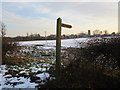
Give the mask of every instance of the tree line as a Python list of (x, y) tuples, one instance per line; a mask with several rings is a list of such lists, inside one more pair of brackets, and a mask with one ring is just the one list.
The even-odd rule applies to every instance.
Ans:
[[(110, 33), (106, 30), (102, 31), (98, 29), (97, 29), (93, 31), (92, 34), (93, 35), (89, 35), (88, 33), (83, 32), (76, 34), (64, 35), (66, 34), (61, 35), (61, 39), (67, 39), (80, 38), (94, 37), (100, 37), (113, 36), (120, 36), (120, 34), (119, 33), (115, 33), (115, 32)], [(28, 32), (26, 36), (19, 36), (11, 38), (12, 39), (16, 41), (26, 41), (39, 40), (55, 40), (56, 39), (56, 35), (55, 34), (47, 35), (49, 36), (44, 35), (46, 36), (42, 36), (39, 34), (32, 34), (32, 32), (29, 36), (28, 34)]]

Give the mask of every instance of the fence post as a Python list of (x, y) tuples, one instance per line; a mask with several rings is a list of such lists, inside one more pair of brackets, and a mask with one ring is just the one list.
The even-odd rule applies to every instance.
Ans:
[(61, 28), (62, 20), (63, 19), (59, 18), (57, 20), (57, 28), (56, 35), (57, 33), (56, 38), (56, 79), (59, 79), (60, 72), (61, 60)]

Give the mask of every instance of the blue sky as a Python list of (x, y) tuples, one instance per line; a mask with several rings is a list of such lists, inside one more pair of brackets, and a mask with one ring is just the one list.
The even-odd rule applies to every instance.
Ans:
[(102, 30), (107, 30), (110, 32), (117, 32), (118, 28), (118, 3), (116, 2), (3, 2), (2, 5), (2, 20), (6, 25), (7, 31), (7, 35), (9, 36), (26, 35), (27, 31), (29, 34), (34, 33), (39, 33), (40, 35), (44, 35), (45, 30), (47, 33), (47, 35), (56, 33), (56, 20), (59, 16), (60, 17), (62, 18), (64, 23), (67, 23), (72, 25), (73, 27), (71, 30), (63, 28), (62, 30), (62, 34), (73, 34), (83, 32), (87, 32), (87, 30), (91, 30), (92, 31), (96, 29)]

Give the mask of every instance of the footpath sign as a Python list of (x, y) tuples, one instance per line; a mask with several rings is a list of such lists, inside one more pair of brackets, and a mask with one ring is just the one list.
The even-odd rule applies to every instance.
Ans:
[(72, 26), (67, 24), (62, 23), (62, 19), (60, 18), (58, 18), (57, 21), (56, 35), (56, 78), (59, 79), (60, 74), (61, 60), (61, 28), (63, 27), (68, 28), (72, 28)]

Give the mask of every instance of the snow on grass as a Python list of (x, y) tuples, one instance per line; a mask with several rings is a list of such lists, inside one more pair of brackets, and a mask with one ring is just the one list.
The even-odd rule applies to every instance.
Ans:
[[(49, 49), (54, 47), (54, 50), (56, 45), (56, 40), (47, 40), (47, 43), (44, 39), (44, 41), (25, 41), (19, 42), (21, 46), (28, 46), (39, 45), (43, 45), (44, 46), (43, 49)], [(61, 46), (64, 47), (78, 47), (78, 43), (81, 42), (90, 40), (87, 38), (76, 38), (74, 39), (65, 39), (61, 40)], [(50, 48), (50, 46), (51, 46), (51, 47)]]
[[(38, 61), (40, 62), (33, 62), (35, 61), (25, 64), (27, 65), (20, 65), (18, 66), (16, 65), (8, 67), (8, 65), (6, 68), (6, 65), (1, 65), (0, 68), (0, 72), (2, 72), (2, 74), (0, 76), (1, 81), (0, 81), (2, 84), (3, 88), (14, 88), (12, 87), (19, 88), (36, 88), (34, 87), (38, 85), (38, 84), (34, 82), (30, 82), (30, 76), (29, 78), (21, 77), (17, 78), (19, 77), (11, 77), (11, 75), (7, 74), (9, 75), (5, 75), (4, 76), (5, 72), (9, 71), (6, 69), (17, 71), (17, 70), (20, 71), (17, 75), (24, 73), (30, 74), (31, 73), (36, 73), (36, 75), (34, 76), (40, 77), (41, 80), (45, 80), (43, 79), (50, 77), (49, 73), (46, 72), (46, 70), (50, 68), (51, 64), (50, 66), (50, 62), (52, 62), (55, 60), (49, 60), (51, 61), (47, 60), (50, 61), (46, 63), (46, 61), (42, 60)], [(38, 45), (38, 47), (36, 48), (43, 49), (51, 49), (55, 50), (56, 42), (56, 40), (49, 40), (47, 41), (27, 41), (19, 42), (21, 46), (31, 46)], [(79, 38), (75, 39), (65, 39), (61, 41), (62, 48), (65, 47), (63, 48), (72, 47), (79, 47), (79, 42), (85, 42), (89, 40), (88, 38)], [(28, 52), (31, 50), (26, 49), (22, 51), (26, 51)], [(12, 84), (16, 84), (15, 86)], [(41, 71), (38, 73), (36, 72)], [(11, 85), (9, 84), (12, 83)]]
[[(4, 83), (3, 88), (35, 88), (35, 86), (39, 85), (35, 83), (31, 83), (30, 80), (31, 79), (27, 79), (23, 77), (17, 78), (18, 77), (13, 77), (9, 79), (9, 84), (5, 84)], [(16, 85), (13, 85), (13, 83), (16, 83)], [(6, 83), (7, 83), (7, 82), (6, 81)], [(18, 84), (17, 85), (17, 83), (18, 83)]]
[(49, 73), (40, 73), (42, 74), (37, 74), (36, 76), (41, 78), (43, 81), (46, 77), (47, 78), (50, 76)]
[[(42, 80), (44, 80), (44, 79), (49, 77), (50, 76), (49, 73), (45, 72), (48, 70), (46, 69), (50, 67), (50, 65), (48, 61), (47, 63), (43, 60), (39, 61), (34, 61), (27, 63), (24, 65), (17, 65), (19, 66), (15, 65), (10, 66), (2, 65), (0, 67), (0, 72), (4, 72), (2, 73), (0, 73), (0, 88), (34, 88), (38, 85), (43, 83)], [(38, 83), (33, 79), (32, 83), (31, 81), (31, 77), (36, 77), (34, 78), (39, 77), (41, 81), (41, 83)], [(14, 74), (15, 75), (14, 77), (12, 72), (11, 74), (10, 72), (8, 73), (8, 72), (9, 70), (13, 72), (15, 71), (15, 72), (17, 71), (16, 75)], [(24, 74), (25, 75), (29, 76), (28, 77), (24, 77)], [(9, 74), (6, 74), (4, 73), (6, 72)], [(21, 76), (22, 74), (23, 76)]]

